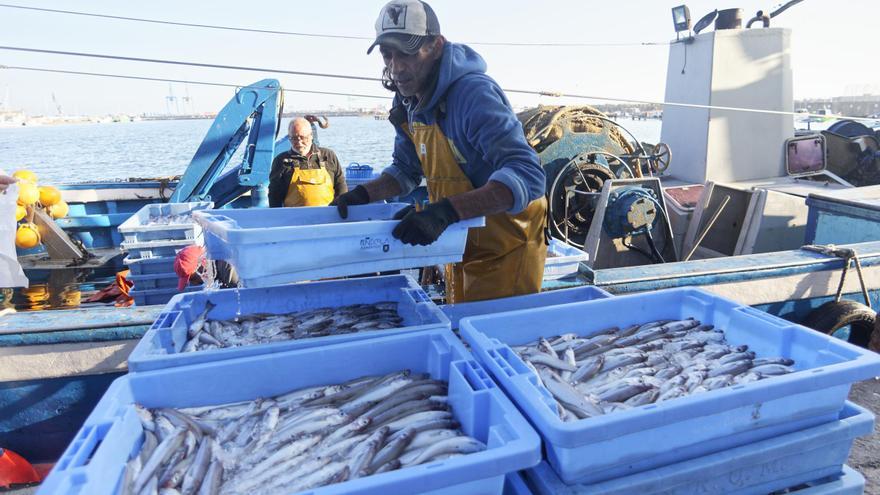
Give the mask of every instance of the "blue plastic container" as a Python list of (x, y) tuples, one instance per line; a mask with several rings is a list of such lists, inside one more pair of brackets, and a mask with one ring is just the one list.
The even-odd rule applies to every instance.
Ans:
[(579, 266), (581, 262), (588, 261), (589, 255), (583, 251), (567, 244), (557, 239), (552, 238), (548, 247), (548, 253), (545, 264), (543, 280), (554, 280), (577, 274), (579, 270)]
[(610, 293), (594, 286), (584, 286), (574, 288), (548, 291), (535, 294), (474, 302), (445, 305), (439, 307), (449, 319), (453, 329), (458, 329), (460, 320), (467, 317), (498, 313), (532, 308), (536, 308), (613, 297)]
[(350, 207), (348, 220), (341, 220), (335, 207), (309, 207), (207, 211), (195, 212), (193, 216), (203, 228), (208, 258), (226, 260), (235, 267), (244, 287), (261, 287), (299, 281), (320, 279), (442, 264), (461, 260), (469, 228), (484, 226), (484, 217), (462, 221), (452, 225), (430, 246), (408, 246), (390, 235), (399, 221), (390, 219), (406, 204), (392, 203)]
[[(178, 296), (169, 303), (129, 356), (128, 365), (131, 371), (142, 371), (313, 347), (335, 343), (374, 338), (385, 335), (433, 329), (449, 329), (449, 320), (412, 279), (406, 276), (397, 275), (297, 284), (265, 288), (216, 290)], [(353, 304), (393, 301), (398, 303), (398, 313), (404, 320), (401, 328), (286, 341), (230, 348), (180, 353), (186, 341), (187, 328), (202, 314), (208, 301), (217, 305), (207, 314), (210, 319), (227, 319), (257, 313), (282, 314), (324, 307), (338, 307)]]
[(71, 494), (102, 495), (116, 493), (126, 459), (141, 446), (143, 429), (132, 405), (138, 403), (146, 407), (190, 407), (227, 403), (277, 395), (290, 390), (322, 384), (338, 383), (359, 377), (407, 369), (449, 381), (449, 398), (453, 413), (466, 433), (487, 444), (488, 449), (478, 453), (385, 473), (308, 491), (312, 495), (352, 493), (365, 494), (502, 494), (505, 474), (537, 465), (540, 460), (540, 439), (528, 423), (449, 330), (434, 330), (313, 348), (127, 375), (113, 383), (39, 489), (40, 495)]
[[(852, 382), (880, 375), (880, 355), (698, 289), (679, 288), (464, 319), (460, 323), (461, 333), (472, 349), (543, 436), (548, 460), (565, 483), (594, 483), (664, 466), (835, 420), (842, 409)], [(669, 318), (678, 319), (690, 317), (723, 329), (730, 344), (747, 344), (759, 357), (780, 356), (794, 359), (798, 372), (763, 380), (572, 422), (563, 422), (557, 417), (552, 396), (507, 344), (520, 345), (547, 336), (571, 332), (587, 336), (601, 329)]]
[(348, 165), (345, 170), (345, 175), (347, 180), (352, 179), (358, 180), (369, 179), (373, 178), (373, 167), (366, 164), (360, 164), (355, 162)]
[[(139, 289), (135, 286), (130, 293), (137, 306), (156, 305), (162, 305), (166, 304), (175, 296), (180, 294), (175, 283), (174, 287), (169, 288), (147, 289)], [(203, 285), (196, 286), (188, 286), (182, 291), (183, 293), (202, 291)]]
[(564, 484), (549, 465), (545, 462), (525, 472), (530, 483), (540, 495), (574, 495), (579, 494), (602, 495), (693, 495), (714, 493), (734, 495), (765, 494), (819, 480), (839, 477), (856, 437), (872, 434), (875, 417), (871, 412), (852, 403), (847, 403), (838, 420), (810, 428), (641, 473), (593, 484)]
[(127, 256), (122, 262), (130, 269), (130, 275), (146, 275), (159, 274), (173, 272), (174, 257), (162, 258), (157, 258), (135, 259)]
[(151, 217), (188, 214), (196, 210), (204, 210), (213, 208), (213, 202), (192, 202), (188, 203), (158, 203), (146, 205), (119, 226), (118, 230), (122, 234), (124, 243), (139, 243), (163, 240), (177, 240), (194, 239), (195, 223), (191, 221), (186, 223), (167, 225), (148, 224)]
[(521, 472), (517, 472), (513, 473), (509, 473), (505, 478), (504, 491), (503, 490), (504, 495), (532, 495), (532, 490), (528, 485)]
[(862, 495), (865, 487), (865, 479), (859, 472), (844, 464), (842, 475), (829, 478), (809, 483), (810, 486), (786, 493), (786, 495)]
[(134, 290), (140, 291), (141, 290), (177, 288), (178, 282), (178, 277), (176, 273), (172, 272), (165, 272), (167, 273), (162, 273), (139, 275), (130, 275), (126, 277), (134, 283)]

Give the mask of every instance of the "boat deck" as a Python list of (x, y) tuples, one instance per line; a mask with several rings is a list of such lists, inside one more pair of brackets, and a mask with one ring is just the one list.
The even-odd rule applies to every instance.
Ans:
[(0, 317), (0, 336), (86, 330), (106, 329), (146, 325), (150, 326), (164, 307), (164, 305), (125, 308), (109, 307), (93, 307), (77, 309), (10, 313)]

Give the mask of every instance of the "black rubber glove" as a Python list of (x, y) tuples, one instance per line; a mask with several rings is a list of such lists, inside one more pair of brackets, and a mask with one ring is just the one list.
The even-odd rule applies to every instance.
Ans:
[(346, 219), (348, 218), (348, 206), (368, 204), (370, 202), (368, 192), (362, 185), (358, 185), (353, 189), (336, 197), (329, 205), (332, 206), (336, 206), (339, 214), (341, 218)]
[(415, 211), (412, 206), (402, 209), (393, 217), (402, 221), (392, 230), (392, 235), (406, 244), (415, 245), (429, 245), (436, 241), (449, 225), (460, 220), (458, 215), (448, 198), (438, 202), (429, 204), (421, 211)]

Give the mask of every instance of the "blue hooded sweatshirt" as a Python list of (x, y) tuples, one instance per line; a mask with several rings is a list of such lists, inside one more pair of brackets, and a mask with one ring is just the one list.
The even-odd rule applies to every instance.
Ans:
[[(542, 196), (545, 191), (545, 175), (537, 154), (527, 143), (521, 125), (499, 85), (485, 73), (486, 64), (482, 57), (468, 46), (446, 42), (441, 60), (436, 87), (426, 105), (419, 105), (415, 98), (403, 98), (398, 94), (394, 100), (394, 107), (405, 111), (409, 122), (415, 121), (430, 125), (438, 122), (437, 118), (440, 113), (439, 126), (446, 137), (452, 141), (459, 164), (475, 189), (481, 187), (491, 180), (504, 184), (512, 191), (514, 202), (508, 213), (513, 214), (521, 212), (532, 201)], [(383, 171), (396, 178), (404, 195), (409, 193), (419, 185), (423, 177), (423, 171), (413, 143), (400, 127), (396, 126), (396, 134), (392, 165)]]

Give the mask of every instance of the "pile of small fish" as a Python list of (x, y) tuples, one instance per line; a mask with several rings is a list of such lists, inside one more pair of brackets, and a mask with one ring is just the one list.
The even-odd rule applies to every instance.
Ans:
[(335, 308), (327, 307), (286, 314), (254, 314), (227, 320), (208, 320), (207, 313), (216, 305), (208, 302), (205, 309), (190, 326), (187, 333), (187, 341), (181, 352), (189, 352), (212, 349), (233, 347), (274, 342), (395, 328), (401, 327), (404, 319), (398, 315), (396, 302), (381, 302), (373, 304), (356, 304)]
[(563, 421), (573, 421), (680, 397), (793, 372), (794, 361), (787, 358), (758, 358), (746, 345), (732, 346), (727, 343), (723, 331), (693, 319), (680, 320), (660, 320), (621, 329), (614, 327), (583, 337), (573, 334), (540, 339), (528, 345), (512, 347), (557, 401), (557, 411)]
[(136, 405), (144, 431), (144, 439), (139, 452), (127, 463), (122, 484), (123, 494), (263, 494), (290, 493), (485, 450), (485, 444), (462, 433), (448, 406), (447, 384), (424, 375), (401, 371), (382, 376), (363, 377), (340, 385), (321, 386), (297, 390), (269, 399), (184, 409), (146, 409)]
[(191, 212), (185, 212), (185, 213), (170, 215), (150, 215), (147, 221), (144, 225), (180, 225), (193, 223)]

